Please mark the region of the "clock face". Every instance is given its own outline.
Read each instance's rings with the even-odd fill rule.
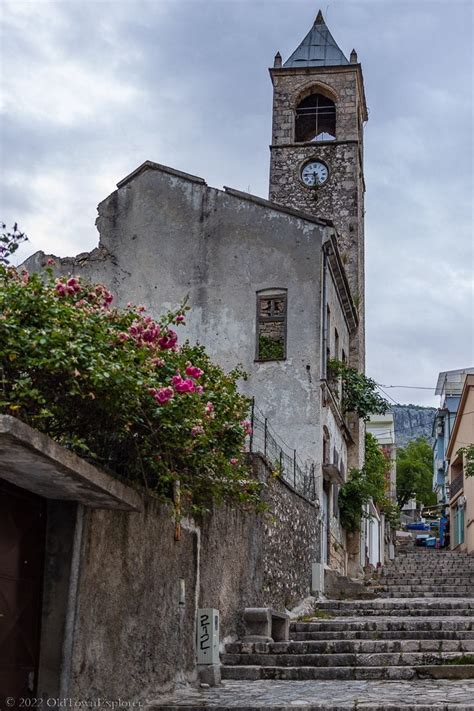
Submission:
[[[301,178],[304,184],[310,187],[315,187],[323,185],[328,180],[329,174],[328,167],[320,161],[314,161],[306,164],[301,171]]]

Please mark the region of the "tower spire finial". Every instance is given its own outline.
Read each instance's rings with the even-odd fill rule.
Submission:
[[[323,24],[324,22],[324,20],[323,15],[321,10],[320,8],[316,17],[314,25],[315,24]]]

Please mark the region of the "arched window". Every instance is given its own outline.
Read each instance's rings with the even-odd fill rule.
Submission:
[[[319,93],[312,93],[301,101],[296,108],[295,129],[295,142],[302,142],[335,140],[336,136],[336,108],[334,102],[329,98]]]

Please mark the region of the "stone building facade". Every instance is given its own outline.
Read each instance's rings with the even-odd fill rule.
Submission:
[[[363,455],[363,429],[357,420],[347,422],[340,410],[340,385],[329,381],[328,360],[335,357],[363,369],[364,320],[362,124],[366,117],[361,68],[352,55],[348,63],[319,15],[310,33],[284,66],[278,58],[271,74],[275,89],[269,201],[228,188],[221,190],[209,187],[203,179],[148,161],[118,183],[117,189],[99,205],[97,224],[100,235],[99,248],[73,258],[57,259],[58,274],[74,273],[109,286],[119,307],[130,301],[145,304],[155,316],[187,299],[192,308],[183,335],[204,345],[209,354],[228,370],[240,363],[249,376],[242,386],[285,442],[316,472],[321,521],[321,549],[316,561],[347,573],[346,536],[339,523],[338,493],[350,467],[360,465]],[[326,177],[320,184],[305,185],[302,173],[314,161]],[[296,121],[308,139],[313,119],[323,122],[311,140],[295,141]],[[25,266],[37,270],[46,259],[40,252],[29,259]],[[302,116],[294,107],[305,101]],[[297,59],[302,50],[310,59]]]

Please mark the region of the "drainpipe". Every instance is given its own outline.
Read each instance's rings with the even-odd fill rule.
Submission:
[[[60,698],[66,698],[70,696],[70,688],[76,620],[78,603],[78,591],[80,575],[82,543],[84,523],[84,506],[81,504],[77,504],[73,546],[69,580],[69,585],[66,618],[62,651],[62,661],[60,679]]]

